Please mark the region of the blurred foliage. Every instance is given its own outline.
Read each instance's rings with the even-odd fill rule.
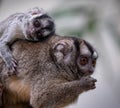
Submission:
[[[65,14],[65,16],[69,14],[70,15],[83,14],[91,14],[88,9],[85,8],[81,6],[82,7],[77,7],[65,9],[62,10],[56,9],[58,11],[53,12],[53,16],[56,18],[59,17],[57,18],[64,16]]]
[[[68,16],[71,17],[75,16],[82,15],[86,16],[88,19],[87,23],[81,28],[82,27],[78,27],[82,25],[79,25],[79,23],[75,26],[77,27],[66,28],[62,28],[62,30],[61,30],[64,34],[69,35],[73,35],[81,37],[85,35],[83,34],[87,32],[91,32],[91,33],[95,31],[96,25],[96,21],[95,12],[90,10],[87,8],[80,6],[76,7],[78,6],[75,7],[66,9],[63,8],[62,10],[60,9],[56,9],[56,11],[52,12],[52,16],[56,19],[61,19]]]
[[[96,24],[97,20],[93,12],[90,17],[91,17],[88,23],[87,30],[91,32],[94,32],[96,28]]]

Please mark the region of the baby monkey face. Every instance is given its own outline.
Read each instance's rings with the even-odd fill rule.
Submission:
[[[52,18],[53,17],[51,17],[46,13],[42,11],[38,13],[33,12],[35,13],[32,13],[32,18],[28,21],[27,26],[28,29],[26,30],[27,38],[28,40],[35,41],[40,41],[53,34],[54,34],[55,30],[55,26],[54,21]]]

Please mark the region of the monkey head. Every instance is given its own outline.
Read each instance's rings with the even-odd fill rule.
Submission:
[[[89,43],[84,40],[79,39],[74,37],[75,38],[69,38],[62,40],[58,41],[54,46],[53,44],[53,47],[51,51],[52,51],[52,55],[53,61],[57,64],[58,64],[57,66],[62,68],[65,69],[66,73],[70,74],[74,74],[72,75],[76,77],[74,78],[80,78],[81,76],[85,76],[93,74],[95,67],[98,56],[97,52],[96,51]]]
[[[40,9],[36,7],[37,8],[34,8],[27,12],[28,14],[28,18],[25,22],[24,26],[25,30],[24,28],[25,32],[24,33],[26,34],[24,34],[26,38],[27,39],[33,41],[38,41],[42,40],[51,35],[54,34],[55,30],[55,26],[54,21],[51,16],[46,13],[43,9]]]

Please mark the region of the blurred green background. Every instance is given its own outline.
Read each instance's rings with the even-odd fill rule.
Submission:
[[[97,50],[99,54],[99,59],[98,61],[96,70],[93,76],[98,80],[96,89],[80,95],[78,101],[75,103],[67,107],[68,108],[120,108],[120,0],[0,0],[0,21],[1,21],[10,15],[16,12],[23,12],[29,9],[30,8],[38,6],[44,9],[55,19],[56,25],[56,29],[57,33],[61,35],[76,36],[83,38],[90,42]]]

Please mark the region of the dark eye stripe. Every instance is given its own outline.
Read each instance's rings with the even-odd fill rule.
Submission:
[[[48,18],[53,19],[51,17],[46,14],[43,14],[43,15],[36,18],[37,19],[41,19]]]
[[[74,39],[74,44],[76,48],[76,49],[79,53],[80,48],[80,44],[78,40],[76,39],[78,38],[72,37],[73,41]]]
[[[91,45],[91,44],[84,40],[85,43],[88,48],[92,54],[93,56],[94,50],[94,49]]]

